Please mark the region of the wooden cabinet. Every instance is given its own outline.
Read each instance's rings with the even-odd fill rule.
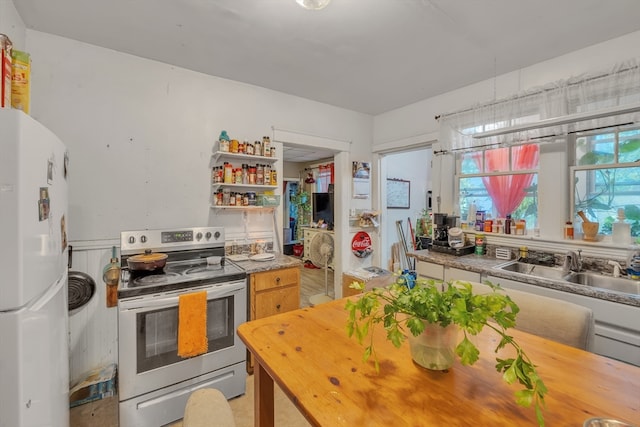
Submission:
[[[300,305],[300,271],[299,267],[289,267],[280,269],[250,274],[249,279],[250,292],[249,293],[249,320],[253,320],[298,309]],[[251,353],[247,352],[247,372],[253,373],[253,361]]]

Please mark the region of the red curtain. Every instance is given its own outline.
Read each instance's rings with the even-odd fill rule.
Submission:
[[[525,189],[530,186],[534,178],[535,174],[518,174],[514,175],[492,176],[483,177],[483,182],[492,200],[499,217],[504,217],[514,211],[522,202],[526,194]],[[514,147],[489,150],[485,152],[485,165],[484,172],[490,172],[527,170],[537,168],[539,156],[539,147],[535,144]],[[473,156],[477,164],[481,164],[481,153]],[[509,152],[512,156],[511,168],[509,168]]]

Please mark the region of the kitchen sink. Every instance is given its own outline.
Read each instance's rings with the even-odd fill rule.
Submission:
[[[497,266],[494,268],[517,273],[539,277],[558,280],[562,280],[568,274],[561,269],[561,268],[538,265],[515,261],[514,261]]]
[[[640,282],[624,278],[618,278],[591,272],[581,272],[577,273],[570,273],[563,279],[569,282],[619,292],[640,295]]]

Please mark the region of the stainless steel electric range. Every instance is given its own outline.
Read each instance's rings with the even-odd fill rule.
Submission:
[[[246,350],[236,333],[237,326],[246,321],[247,294],[246,271],[224,257],[224,229],[220,227],[187,227],[173,229],[129,231],[121,233],[121,259],[122,275],[118,295],[118,310],[119,410],[120,426],[158,426],[167,424],[182,418],[187,399],[192,391],[206,387],[219,388],[228,399],[245,393],[246,379]],[[207,326],[208,352],[188,359],[178,356],[178,303],[180,295],[202,291],[207,293]],[[128,258],[149,252],[167,254],[165,267],[151,271],[129,269]]]

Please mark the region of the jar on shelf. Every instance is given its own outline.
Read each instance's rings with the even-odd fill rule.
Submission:
[[[235,205],[238,206],[242,206],[243,204],[243,197],[242,193],[238,192],[235,195]]]
[[[257,179],[257,170],[256,166],[250,166],[249,169],[249,184],[252,185],[256,185]]]
[[[256,171],[256,185],[264,185],[264,165],[260,164],[257,164]]]
[[[526,222],[524,219],[520,219],[515,223],[516,227],[515,234],[518,235],[523,235],[525,234],[526,226]]]
[[[238,153],[239,141],[235,139],[232,139],[230,143],[230,152],[233,153]]]
[[[230,192],[229,201],[229,206],[235,206],[236,204],[236,196],[235,192]]]
[[[224,169],[223,182],[226,184],[231,184],[233,181],[233,168],[231,164],[227,162],[224,162]]]
[[[270,148],[271,142],[270,144],[270,139],[268,136],[264,136],[262,142],[262,155],[265,157],[270,157]]]
[[[249,182],[249,168],[248,164],[242,164],[241,174],[242,178],[241,183],[244,184],[248,184]]]
[[[245,146],[245,151],[247,155],[254,155],[255,153],[254,149],[254,145],[251,143],[247,142]]]
[[[214,195],[215,199],[215,205],[218,206],[222,206],[223,204],[223,194],[222,190],[218,190]]]
[[[264,185],[271,185],[271,166],[267,164],[268,165],[264,165]]]
[[[228,206],[230,203],[230,190],[228,189],[223,189],[222,194],[222,205],[224,206]]]
[[[230,147],[229,146],[229,140],[224,139],[220,139],[222,140],[219,140],[219,150],[223,152],[229,152]]]
[[[246,146],[248,143],[248,141],[244,140],[246,141],[240,141],[238,147],[238,153],[241,154],[245,154],[246,150]]]
[[[237,184],[242,184],[242,168],[236,168],[234,172],[234,183]]]
[[[258,156],[262,156],[263,153],[262,148],[262,143],[260,140],[256,140],[254,143],[254,154]]]
[[[277,173],[275,169],[272,169],[271,172],[271,177],[270,181],[272,186],[276,186],[277,184]]]

